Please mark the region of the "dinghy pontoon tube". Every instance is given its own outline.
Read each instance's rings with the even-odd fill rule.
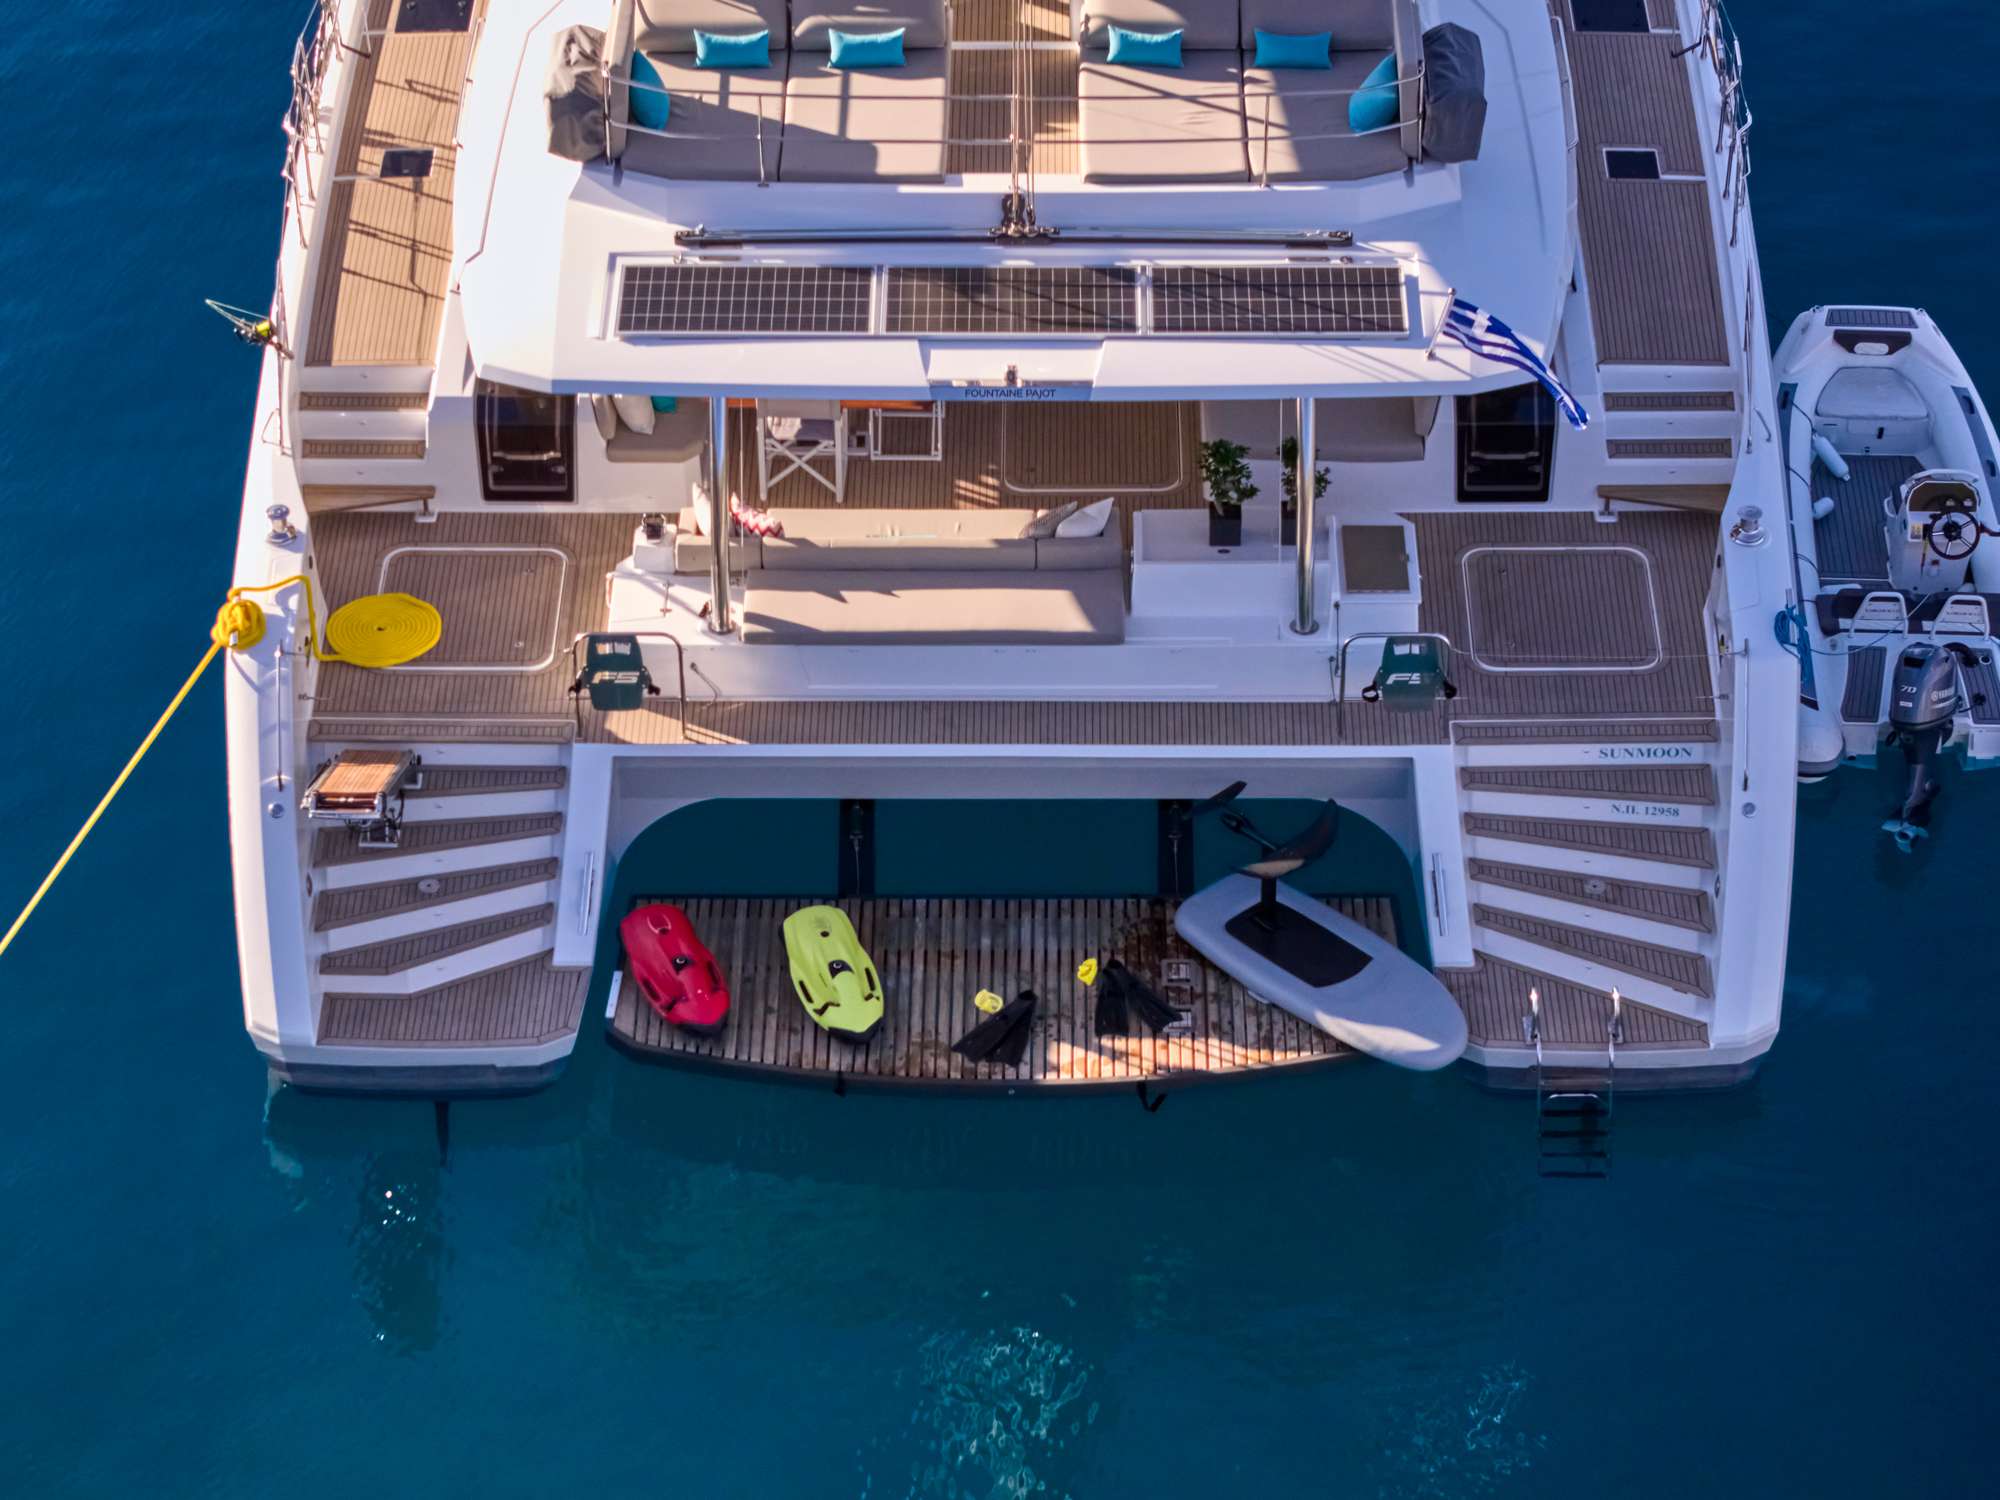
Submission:
[[[1403,1067],[1426,1071],[1445,1067],[1460,1057],[1468,1041],[1464,1016],[1455,999],[1431,973],[1387,941],[1328,906],[1281,882],[1330,848],[1338,830],[1339,808],[1329,800],[1311,827],[1282,844],[1268,839],[1243,815],[1228,806],[1246,786],[1240,781],[1190,811],[1189,818],[1216,811],[1224,826],[1258,844],[1265,856],[1194,895],[1180,906],[1174,923],[1182,938],[1262,1001],[1288,1011],[1359,1051]]]

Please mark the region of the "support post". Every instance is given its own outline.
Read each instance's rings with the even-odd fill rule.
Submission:
[[[1316,506],[1314,478],[1316,463],[1315,400],[1307,395],[1296,401],[1297,460],[1294,480],[1297,514],[1297,595],[1296,614],[1292,628],[1297,634],[1308,635],[1316,632],[1315,579]]]
[[[730,596],[730,540],[732,517],[729,501],[728,402],[725,396],[717,394],[710,397],[710,427],[708,483],[711,519],[711,599],[709,630],[718,635],[729,635],[734,629]]]

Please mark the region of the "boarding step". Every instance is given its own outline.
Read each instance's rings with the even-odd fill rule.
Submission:
[[[1688,766],[1712,763],[1719,757],[1720,731],[1714,720],[1671,719],[1609,722],[1477,722],[1454,725],[1454,739],[1462,765],[1547,767],[1557,764],[1599,766],[1649,765]]]
[[[1606,441],[1606,454],[1609,459],[1625,461],[1649,460],[1681,463],[1708,460],[1731,460],[1734,455],[1733,440],[1725,437],[1700,437],[1696,438],[1613,438]]]
[[[313,928],[320,932],[339,932],[413,915],[433,916],[439,921],[489,913],[459,912],[467,902],[512,898],[541,886],[552,885],[559,873],[559,860],[549,858],[319,891],[313,902]],[[508,906],[532,904],[525,898],[508,900]]]
[[[1531,916],[1476,902],[1472,909],[1473,921],[1488,937],[1482,946],[1505,957],[1514,956],[1507,951],[1520,945],[1544,951],[1543,960],[1562,975],[1576,966],[1563,963],[1556,956],[1588,966],[1595,974],[1574,973],[1570,976],[1604,989],[1617,988],[1639,996],[1657,987],[1702,999],[1713,999],[1712,977],[1707,957],[1697,952],[1641,941],[1546,918]]]
[[[411,461],[425,459],[427,450],[426,441],[420,438],[376,439],[342,438],[303,438],[300,443],[300,459],[306,461]]]
[[[1714,908],[1707,890],[1615,878],[1479,858],[1468,860],[1467,875],[1472,882],[1492,889],[1608,915],[1621,916],[1697,934],[1714,933]],[[1491,903],[1526,909],[1502,898]],[[1586,912],[1576,911],[1571,920],[1586,920]]]
[[[302,457],[423,457],[428,434],[428,414],[421,404],[414,408],[322,409],[300,413],[297,424]],[[326,450],[336,445],[345,448],[362,445],[363,453],[334,453]]]
[[[1460,784],[1466,790],[1597,799],[1643,798],[1647,800],[1712,806],[1717,800],[1713,770],[1709,765],[1652,765],[1636,763],[1616,766],[1498,767],[1461,767]]]
[[[314,742],[366,744],[397,743],[417,748],[450,744],[452,759],[504,761],[520,747],[566,744],[575,738],[575,724],[571,718],[492,720],[479,719],[315,717],[308,722],[307,737]]]
[[[1563,819],[1699,825],[1716,802],[1712,769],[1708,765],[1656,767],[1462,767],[1460,774],[1461,786],[1467,792],[1466,806],[1470,811]]]
[[[558,765],[464,765],[434,766],[427,760],[423,767],[422,784],[406,793],[403,815],[407,821],[559,811],[567,778],[566,769]]]
[[[321,829],[315,837],[312,861],[319,884],[326,888],[343,888],[389,879],[485,867],[557,856],[563,821],[561,813],[532,813],[514,816],[443,820],[405,824],[396,847],[381,849],[364,846],[358,830],[343,828]]]
[[[1608,390],[1603,393],[1602,405],[1605,414],[1636,413],[1733,412],[1737,408],[1734,390],[1681,390]]]
[[[422,395],[427,403],[434,380],[433,365],[412,363],[388,365],[300,365],[296,367],[300,395],[350,397],[362,394]]]
[[[1440,970],[1439,976],[1465,1011],[1471,1042],[1487,1053],[1506,1054],[1534,1048],[1528,1024],[1531,1014],[1545,1051],[1557,1054],[1560,1062],[1582,1064],[1603,1056],[1613,1006],[1609,988],[1560,977],[1538,959],[1530,962],[1496,956],[1483,943],[1475,949],[1473,969]],[[1696,1050],[1707,1046],[1707,1025],[1701,1018],[1681,1013],[1694,1007],[1681,996],[1671,1008],[1636,1002],[1621,987],[1622,1045]],[[1501,1064],[1512,1069],[1532,1064],[1517,1058]]]
[[[412,993],[550,950],[556,906],[547,904],[321,955],[318,968],[324,983],[352,993]]]
[[[491,967],[430,989],[401,996],[329,990],[322,998],[318,1040],[323,1044],[382,1047],[542,1045],[576,1033],[591,975],[587,968],[557,969],[547,952]]]
[[[1465,834],[1476,839],[1576,851],[1584,854],[1713,871],[1716,857],[1713,839],[1707,828],[1663,827],[1649,824],[1613,823],[1541,817],[1525,817],[1470,811],[1462,816]],[[1560,868],[1576,868],[1567,861],[1558,863]]]
[[[419,391],[332,391],[310,390],[299,393],[298,409],[302,412],[423,411],[429,406],[428,389]]]

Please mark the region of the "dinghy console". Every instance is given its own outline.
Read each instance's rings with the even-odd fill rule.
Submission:
[[[1978,519],[1980,496],[1975,477],[1951,470],[1926,470],[1910,477],[1887,502],[1888,516],[1885,533],[1890,581],[1898,588],[1910,593],[1962,588],[1970,582],[1968,561],[1984,535],[1992,534]]]

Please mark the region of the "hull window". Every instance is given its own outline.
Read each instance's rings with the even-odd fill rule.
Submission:
[[[573,497],[575,398],[522,390],[480,381],[476,393],[479,452],[484,497],[490,501],[570,501]]]
[[[1461,502],[1543,502],[1549,498],[1557,413],[1554,400],[1540,384],[1528,384],[1456,399],[1458,498]]]

